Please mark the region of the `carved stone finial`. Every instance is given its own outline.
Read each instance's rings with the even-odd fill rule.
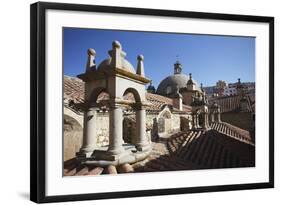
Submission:
[[[118,41],[116,40],[112,42],[112,46],[113,50],[114,48],[118,48],[122,49],[121,43]]]
[[[126,55],[122,50],[122,46],[120,42],[116,40],[112,42],[112,49],[113,50],[109,51],[109,55],[110,55],[112,59],[111,62],[111,66],[115,68],[122,68],[122,60],[125,56]]]
[[[87,51],[88,56],[87,61],[86,68],[86,72],[87,72],[91,71],[96,70],[96,65],[95,61],[96,51],[94,49],[90,48]]]
[[[137,74],[143,77],[145,76],[144,69],[144,65],[143,60],[144,62],[144,56],[142,55],[138,55],[137,59],[138,61],[137,66],[137,70],[136,74]]]
[[[144,56],[142,55],[138,55],[137,60],[142,61],[144,60]]]
[[[95,56],[96,55],[96,51],[94,50],[95,49],[89,48],[87,52],[89,56],[90,55]]]

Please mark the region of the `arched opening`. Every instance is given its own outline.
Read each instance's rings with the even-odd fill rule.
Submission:
[[[166,90],[166,94],[169,95],[172,93],[172,86],[167,86]]]
[[[141,99],[139,94],[137,90],[133,88],[129,88],[127,89],[126,89],[123,95],[123,99],[131,102],[132,103],[141,102]]]
[[[63,139],[64,151],[64,161],[66,161],[75,157],[76,156],[76,152],[78,152],[82,144],[83,133],[83,129],[79,122],[75,119],[72,117],[68,115],[64,115],[64,135]]]
[[[110,96],[106,89],[102,87],[98,87],[93,90],[89,98],[89,100],[86,108],[88,113],[84,118],[85,133],[87,132],[93,140],[93,144],[98,147],[107,146],[109,143],[109,104],[108,102],[110,98]],[[85,147],[87,143],[85,142]]]
[[[105,101],[110,99],[110,97],[109,92],[105,89],[107,88],[102,87],[98,87],[93,90],[89,99],[89,106],[97,106],[98,103],[101,103]]]
[[[209,116],[209,122],[211,123],[215,122],[215,115],[214,111],[210,111]]]
[[[191,129],[191,121],[186,117],[180,117],[180,130],[183,131],[187,131]]]
[[[163,134],[167,134],[171,132],[172,131],[171,120],[171,113],[167,111],[164,112],[159,116],[158,121],[158,133],[161,134],[161,133]]]
[[[124,143],[132,144],[136,144],[136,120],[132,117],[124,117],[123,122],[123,137]]]
[[[200,113],[199,116],[199,126],[202,127],[204,122],[204,118],[203,120],[204,117],[202,113]]]
[[[140,96],[137,90],[133,88],[130,88],[126,89],[123,95],[123,99],[127,101],[127,107],[124,107],[123,122],[123,138],[124,142],[130,144],[134,144],[134,146],[137,142],[137,131],[136,133],[137,127],[137,123],[139,123],[136,114],[137,110],[139,110],[140,109],[139,104],[141,101]]]

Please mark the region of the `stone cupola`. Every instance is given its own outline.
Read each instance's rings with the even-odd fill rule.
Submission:
[[[147,157],[151,149],[149,140],[146,136],[146,108],[148,104],[146,97],[145,85],[152,80],[145,77],[144,70],[144,58],[141,54],[137,58],[137,72],[129,61],[125,59],[126,55],[119,41],[113,41],[112,46],[112,50],[108,51],[109,57],[101,62],[96,69],[95,58],[96,52],[92,49],[88,49],[88,58],[86,68],[86,72],[77,76],[85,82],[85,99],[83,143],[78,156],[84,163],[93,164],[101,166],[114,165],[118,165],[122,163],[133,163],[139,160],[142,160]],[[97,147],[96,120],[97,113],[104,105],[109,111],[109,145],[106,147]],[[128,145],[123,143],[123,112],[129,107],[134,109],[136,117],[136,135],[135,144]],[[102,92],[108,93],[109,98],[98,102],[98,97]],[[134,97],[134,100],[127,100],[124,96],[130,92]]]
[[[182,70],[182,64],[177,60],[175,64],[174,65],[174,74],[181,74]]]

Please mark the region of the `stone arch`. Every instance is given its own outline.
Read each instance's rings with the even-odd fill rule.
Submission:
[[[129,88],[126,89],[123,94],[123,99],[128,101],[130,103],[129,104],[128,108],[133,110],[129,111],[129,116],[127,112],[126,117],[124,113],[123,120],[123,139],[125,143],[134,144],[134,145],[137,144],[137,132],[138,126],[141,122],[138,121],[137,114],[138,110],[142,109],[141,108],[140,103],[141,105],[141,98],[138,91],[134,88],[129,87]]]
[[[160,113],[158,117],[158,134],[167,134],[171,132],[172,130],[171,122],[172,118],[172,115],[168,107],[165,107]]]
[[[130,97],[129,95],[130,93],[132,94],[134,99],[132,100],[131,98],[131,101],[134,101],[136,103],[141,102],[141,98],[138,91],[134,88],[128,88],[124,91],[123,98]]]
[[[98,87],[94,89],[91,93],[89,100],[89,105],[92,105],[97,103],[98,101],[99,96],[103,93],[105,93],[109,96],[107,97],[110,98],[110,95],[107,89],[103,87]]]
[[[70,108],[71,107],[64,106],[64,115],[70,116],[71,117],[76,120],[78,124],[82,127],[83,127],[83,115],[82,113],[78,113],[78,112]]]
[[[81,125],[76,119],[69,115],[65,114],[64,115],[64,134],[63,138],[64,154],[64,161],[74,158],[79,150],[82,144],[83,136],[83,129]]]
[[[220,106],[219,106],[214,103],[210,109],[209,110],[209,116],[211,120],[211,122],[221,122],[221,115]]]
[[[170,119],[172,118],[172,114],[170,110],[170,106],[168,105],[163,105],[162,109],[163,110],[159,113],[158,118],[163,117]]]

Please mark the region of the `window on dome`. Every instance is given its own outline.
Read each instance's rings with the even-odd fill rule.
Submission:
[[[172,92],[172,87],[171,86],[167,86],[166,92],[167,94],[171,94]]]

